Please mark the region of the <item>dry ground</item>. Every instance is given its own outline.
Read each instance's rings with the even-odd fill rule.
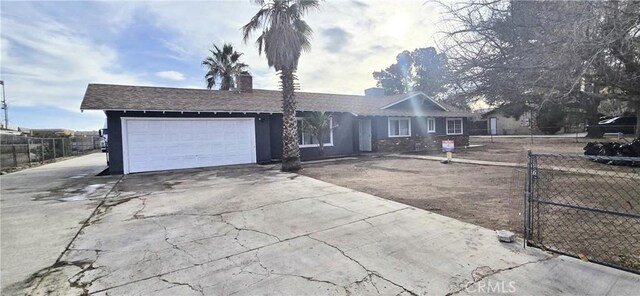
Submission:
[[[305,164],[302,174],[325,181],[375,195],[492,229],[509,229],[521,235],[523,227],[522,213],[523,209],[523,170],[503,167],[495,167],[459,164],[443,164],[433,161],[386,157],[363,157],[356,160],[346,160],[309,164]]]
[[[302,174],[328,182],[396,201],[491,229],[505,229],[513,231],[521,238],[523,233],[524,189],[524,168],[473,165],[460,163],[444,164],[435,161],[385,156],[364,156],[356,159],[304,164]],[[541,170],[556,166],[579,169],[573,172],[548,171],[549,178],[539,182],[546,190],[538,189],[541,198],[561,198],[557,202],[629,213],[637,213],[640,179],[631,177],[640,173],[640,168],[606,165],[583,159],[560,157],[546,157],[537,159]],[[544,225],[539,225],[547,232],[541,240],[547,245],[575,255],[584,253],[590,258],[636,270],[640,267],[637,255],[640,238],[637,226],[632,221],[592,212],[572,213],[576,210],[561,208],[566,214],[559,215],[557,210],[549,212]],[[520,139],[512,142],[493,143],[485,142],[483,147],[457,150],[454,157],[491,161],[526,163],[527,151],[555,153],[582,153],[583,143],[562,142],[556,139],[544,140],[538,139],[534,144]],[[595,173],[604,171],[615,172],[615,178],[599,176]]]
[[[479,144],[484,146],[479,148],[461,149],[457,149],[455,156],[463,158],[480,160],[505,162],[526,163],[527,151],[550,153],[578,153],[582,154],[585,143],[544,141],[539,141],[532,144],[526,139],[514,139],[510,142],[484,142],[471,138],[471,144]]]
[[[466,149],[457,149],[455,155],[462,158],[491,161],[526,163],[526,159],[527,151],[542,153],[574,153],[583,154],[583,148],[587,142],[599,141],[603,142],[614,141],[619,141],[613,137],[608,137],[600,139],[576,138],[567,137],[565,138],[534,138],[532,143],[531,138],[502,138],[496,137],[492,138],[486,137],[470,136],[470,144],[475,145],[483,145],[483,147]]]
[[[363,157],[356,160],[347,160],[310,164],[305,164],[302,174],[322,180],[403,203],[492,229],[509,229],[521,236],[523,228],[522,214],[524,205],[524,169],[503,167],[470,165],[456,163],[447,165],[432,161],[383,157]],[[575,143],[575,139],[535,139],[532,145],[529,138],[519,139],[515,138],[499,139],[480,138],[472,137],[471,144],[483,144],[483,147],[457,150],[453,157],[491,161],[526,163],[527,149],[536,152],[581,153],[587,139],[578,139],[581,143]],[[434,153],[438,156],[445,156],[441,153]]]

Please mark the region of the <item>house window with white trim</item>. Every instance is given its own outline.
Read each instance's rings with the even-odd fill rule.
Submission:
[[[411,134],[411,123],[410,118],[388,118],[388,137],[409,137]]]
[[[318,140],[310,129],[305,125],[304,118],[297,118],[298,140],[299,147],[303,148],[310,147],[319,147]],[[324,134],[324,146],[333,146],[333,122],[332,117],[329,117],[328,131]]]
[[[449,135],[459,135],[463,134],[463,122],[462,118],[447,118],[446,123],[446,134]]]
[[[430,133],[435,133],[436,131],[435,123],[436,124],[435,118],[427,118],[427,132]]]

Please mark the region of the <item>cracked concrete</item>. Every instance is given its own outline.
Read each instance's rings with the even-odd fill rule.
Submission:
[[[561,256],[554,256],[535,249],[523,249],[520,245],[498,243],[494,231],[299,175],[281,173],[268,167],[242,166],[236,167],[128,175],[99,200],[77,202],[77,206],[87,208],[83,217],[77,217],[76,235],[65,236],[66,243],[58,252],[58,258],[22,277],[22,281],[6,290],[2,294],[65,295],[250,295],[260,294],[313,295],[321,294],[340,295],[464,295],[499,282],[514,282],[517,294],[601,294],[622,295],[634,293],[640,282],[640,276]]]

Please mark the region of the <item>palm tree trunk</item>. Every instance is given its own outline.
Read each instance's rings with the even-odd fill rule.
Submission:
[[[301,168],[300,157],[300,152],[298,142],[296,112],[296,103],[294,93],[294,80],[293,71],[290,69],[282,69],[280,75],[282,86],[283,99],[282,103],[283,113],[283,144],[282,167],[282,171],[287,172],[299,170]]]
[[[321,130],[318,132],[318,136],[319,148],[319,156],[324,156],[324,132],[325,131]]]
[[[220,90],[230,90],[232,83],[232,77],[224,75],[222,78]]]
[[[640,101],[634,103],[635,107],[636,124],[635,133],[635,137],[636,137],[640,138]]]

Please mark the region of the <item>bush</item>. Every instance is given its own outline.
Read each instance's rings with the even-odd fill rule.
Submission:
[[[566,113],[562,105],[557,103],[551,102],[546,102],[540,109],[538,113],[536,118],[538,129],[545,134],[554,134],[561,130],[565,123]]]

